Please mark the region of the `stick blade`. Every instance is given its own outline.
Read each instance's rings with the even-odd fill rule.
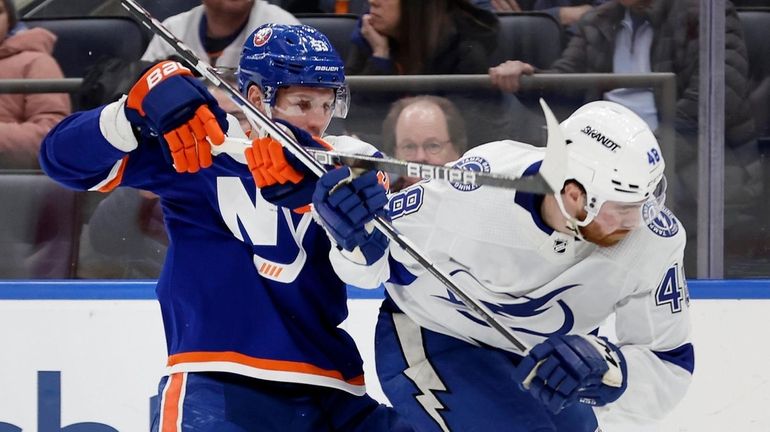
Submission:
[[[567,155],[566,142],[563,131],[558,121],[545,101],[541,98],[539,101],[543,111],[546,120],[547,130],[547,135],[546,154],[539,171],[545,181],[554,193],[558,193],[562,189],[566,176],[568,159]]]

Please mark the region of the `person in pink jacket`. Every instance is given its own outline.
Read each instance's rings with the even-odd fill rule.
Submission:
[[[68,94],[1,93],[0,98],[0,168],[39,168],[37,157],[42,139],[51,128],[71,112],[70,101]],[[47,30],[40,28],[27,29],[19,25],[11,0],[0,0],[0,79],[48,79],[63,78],[63,74],[52,54],[56,36]]]

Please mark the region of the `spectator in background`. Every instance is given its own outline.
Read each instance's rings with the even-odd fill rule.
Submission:
[[[577,32],[577,22],[589,11],[595,7],[604,3],[608,0],[535,0],[532,7],[532,11],[538,11],[546,13],[552,16],[561,24],[564,29],[565,42]]]
[[[69,96],[65,93],[53,94],[27,93],[0,93],[0,168],[38,168],[37,155],[43,138],[53,126],[71,112]],[[41,28],[28,29],[19,24],[13,2],[9,0],[1,0],[0,5],[0,79],[52,79],[63,78],[63,74],[55,59],[51,56],[57,37],[49,31]]]
[[[366,14],[369,10],[368,0],[270,0],[270,3],[275,4],[292,13],[347,13],[359,15]],[[487,10],[493,11],[491,0],[469,0],[470,3],[477,7]]]
[[[486,0],[486,4],[487,2],[493,11],[498,12],[521,12],[527,9],[523,9],[516,0]],[[476,0],[475,3],[482,3],[484,0]]]
[[[362,16],[359,28],[352,36],[353,45],[346,63],[347,74],[419,74],[484,73],[488,55],[496,47],[498,22],[494,14],[473,6],[466,0],[424,0],[419,2],[394,0],[369,0],[370,11]]]
[[[608,0],[527,0],[523,1],[511,0],[487,0],[492,10],[496,12],[515,12],[538,11],[544,12],[550,14],[566,28],[574,24],[588,11],[592,9],[592,7],[606,2]],[[477,4],[482,2],[482,0],[476,0]]]
[[[271,3],[278,5],[292,13],[342,13],[361,14],[365,12],[367,8],[367,0],[271,0]]]
[[[240,53],[246,39],[254,29],[265,23],[288,24],[299,24],[298,20],[288,12],[263,0],[203,0],[201,5],[183,13],[167,18],[163,23],[166,27],[200,57],[207,60],[211,65],[222,68],[237,68]],[[147,61],[154,61],[168,58],[176,54],[172,47],[155,35],[141,59]]]
[[[485,73],[489,57],[497,44],[499,22],[494,13],[475,7],[466,0],[427,0],[421,1],[369,0],[370,12],[361,17],[359,26],[352,35],[352,45],[346,63],[346,72],[350,75],[472,74]],[[512,116],[506,115],[507,102],[498,91],[482,92],[437,91],[431,93],[449,98],[459,107],[467,123],[476,125],[468,139],[475,144],[510,136],[509,121]],[[352,101],[354,105],[345,123],[348,133],[358,135],[370,142],[379,142],[382,122],[391,104],[402,97],[412,95],[396,91],[386,92],[358,91]]]
[[[383,124],[383,152],[400,160],[441,165],[458,159],[467,149],[467,139],[465,123],[457,107],[448,99],[435,96],[424,95],[420,96],[403,98],[393,104]],[[414,183],[420,179],[405,177],[400,177],[391,183],[391,191],[396,192]]]
[[[547,70],[537,71],[532,65],[511,59],[489,70],[492,82],[504,91],[515,92],[519,90],[520,77],[538,72],[554,73],[631,73],[672,72],[676,74],[677,85],[676,120],[676,170],[675,189],[679,190],[672,204],[685,225],[694,227],[697,191],[697,149],[699,74],[699,0],[612,0],[590,11],[578,24],[578,31],[560,58]],[[762,192],[758,150],[755,139],[755,130],[748,99],[748,68],[747,53],[738,17],[731,3],[727,1],[725,47],[725,127],[726,131],[725,168],[726,227],[743,225],[752,227],[753,209]],[[633,88],[608,91],[592,88],[575,96],[588,100],[606,99],[625,105],[642,117],[654,132],[658,127],[661,98],[651,89]],[[693,268],[695,248],[689,248],[687,256],[688,268]],[[569,93],[565,88],[560,94]]]
[[[604,3],[609,0],[473,0],[473,3],[480,7],[491,10],[498,13],[535,11],[549,14],[561,24],[565,31],[565,42],[576,32],[576,24],[584,14],[594,7]]]

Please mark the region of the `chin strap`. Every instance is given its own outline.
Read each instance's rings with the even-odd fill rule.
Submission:
[[[594,217],[590,212],[586,212],[587,215],[585,220],[581,221],[578,220],[567,212],[560,193],[554,193],[554,197],[561,212],[566,221],[565,227],[576,237],[583,241],[585,241],[580,228],[586,226],[592,222]]]
[[[265,137],[269,134],[267,130],[262,126],[258,124],[248,116],[246,118],[251,126],[251,130],[256,132],[256,135],[249,135],[249,137],[253,139],[259,137]],[[267,117],[272,119],[273,118],[271,106],[263,100],[261,104],[261,108]],[[285,131],[287,129],[284,127]]]

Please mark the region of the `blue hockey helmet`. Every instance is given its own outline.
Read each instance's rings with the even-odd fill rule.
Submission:
[[[343,118],[347,115],[348,105],[348,92],[345,84],[344,63],[325,35],[312,27],[304,25],[271,24],[259,26],[245,42],[242,52],[237,73],[239,89],[245,96],[251,83],[258,85],[264,93],[264,99],[272,108],[275,104],[275,97],[279,87],[296,86],[330,88],[335,90],[335,103],[333,116]]]

